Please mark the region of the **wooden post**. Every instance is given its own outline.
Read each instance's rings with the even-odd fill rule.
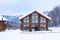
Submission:
[[[2,20],[2,30],[4,30],[4,26],[3,17]]]
[[[3,17],[2,19],[2,28],[3,26]]]
[[[30,28],[29,26],[29,31],[32,31],[32,15],[33,14],[29,15],[29,24]]]
[[[23,30],[24,28],[24,19],[21,19],[21,28],[19,28]]]
[[[48,30],[48,19],[46,19],[46,30]]]
[[[38,31],[40,31],[40,15],[38,13]]]

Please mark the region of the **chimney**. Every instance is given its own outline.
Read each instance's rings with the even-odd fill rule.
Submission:
[[[2,20],[3,22],[3,17]]]

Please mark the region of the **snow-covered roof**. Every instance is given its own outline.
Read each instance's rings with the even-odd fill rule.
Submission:
[[[48,16],[37,10],[36,9],[36,13],[37,12],[48,19],[50,20],[52,19]],[[34,12],[35,12],[35,10],[26,14],[21,17],[18,18],[21,19],[28,15],[33,13]]]
[[[2,19],[7,21],[7,19],[0,15],[0,20],[1,22],[2,18],[4,18]]]

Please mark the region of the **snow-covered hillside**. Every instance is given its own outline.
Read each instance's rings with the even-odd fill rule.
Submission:
[[[29,32],[24,31],[24,32],[19,30],[19,29],[15,30],[11,30],[13,29],[9,30],[5,29],[7,30],[3,32],[0,32],[0,40],[60,40],[60,27],[56,28],[58,27],[54,28],[48,28],[53,31],[41,31]]]

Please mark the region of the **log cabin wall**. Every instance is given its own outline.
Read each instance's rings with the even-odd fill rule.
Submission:
[[[6,21],[0,21],[0,31],[4,31],[6,28],[6,24],[4,22]]]
[[[24,19],[21,19],[21,28],[19,29],[23,30],[24,28]]]
[[[29,31],[32,31],[32,15],[29,15],[29,28],[30,26]]]
[[[48,30],[48,19],[46,19],[46,30]]]
[[[42,16],[38,14],[38,30],[40,30],[40,16]]]

